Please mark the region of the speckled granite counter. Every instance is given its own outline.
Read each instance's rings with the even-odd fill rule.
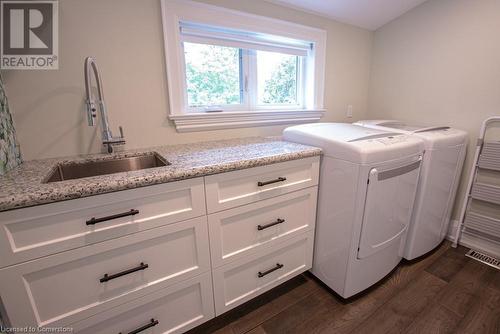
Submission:
[[[255,137],[241,139],[196,143],[170,146],[163,146],[137,150],[131,150],[110,155],[106,154],[101,154],[64,158],[28,161],[4,175],[0,177],[0,211],[25,207],[78,198],[173,181],[242,169],[313,156],[321,154],[321,149],[283,141],[279,138],[267,138]],[[130,172],[126,172],[52,183],[43,183],[49,174],[59,163],[76,162],[85,162],[91,160],[104,160],[116,157],[126,157],[152,151],[156,152],[170,162],[169,166]]]

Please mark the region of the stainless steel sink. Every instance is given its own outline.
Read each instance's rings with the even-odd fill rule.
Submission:
[[[60,164],[50,173],[45,182],[46,183],[56,182],[73,179],[77,179],[89,177],[103,175],[154,168],[166,166],[170,164],[155,152],[152,152],[132,157],[87,162],[79,163],[68,163]]]

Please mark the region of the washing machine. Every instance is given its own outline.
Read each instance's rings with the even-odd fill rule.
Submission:
[[[317,219],[312,273],[342,297],[348,298],[366,289],[384,277],[396,267],[402,258],[409,223],[417,189],[423,149],[423,141],[419,138],[394,132],[378,130],[345,123],[317,123],[288,127],[282,135],[285,140],[323,148],[321,163]]]
[[[445,126],[436,126],[432,127],[415,125],[395,120],[366,120],[354,123],[367,127],[388,131],[394,131],[417,137],[423,140],[425,145],[420,181],[414,210],[407,238],[407,242],[404,254],[404,258],[411,260],[428,253],[435,248],[443,241],[447,234],[454,203],[465,158],[468,137],[467,132]]]

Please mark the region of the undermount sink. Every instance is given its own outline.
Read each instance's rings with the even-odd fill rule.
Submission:
[[[152,152],[132,157],[120,158],[79,163],[61,163],[50,173],[45,182],[46,183],[58,182],[66,180],[77,179],[95,176],[112,174],[116,173],[141,170],[166,166],[170,164],[155,152]]]

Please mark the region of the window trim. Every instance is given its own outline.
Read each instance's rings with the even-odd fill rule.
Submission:
[[[324,114],[323,106],[326,40],[326,31],[319,29],[275,19],[246,13],[188,0],[161,0],[167,74],[170,109],[167,117],[174,122],[177,129],[180,132],[281,124],[300,123],[318,121]],[[187,102],[183,51],[179,29],[180,21],[196,22],[201,24],[226,27],[230,29],[236,29],[281,36],[299,40],[306,40],[314,43],[313,56],[306,59],[307,67],[314,70],[302,74],[306,77],[302,83],[308,87],[313,87],[312,93],[303,98],[304,106],[289,105],[259,106],[260,110],[212,112],[187,111]]]
[[[247,127],[280,125],[289,124],[298,124],[318,121],[324,116],[325,110],[323,109],[309,110],[300,109],[296,110],[279,110],[257,111],[233,111],[206,113],[189,113],[170,115],[169,119],[173,121],[178,132],[191,132],[211,130],[216,130]]]

